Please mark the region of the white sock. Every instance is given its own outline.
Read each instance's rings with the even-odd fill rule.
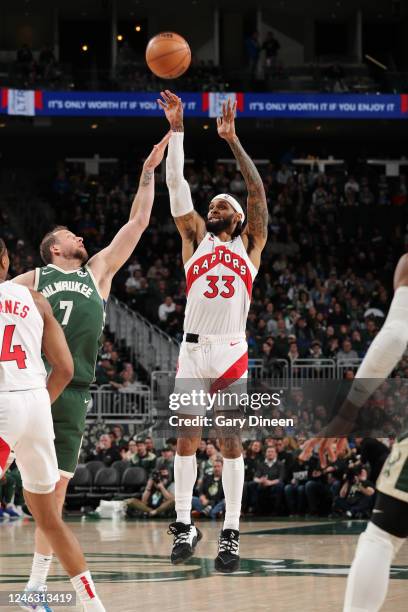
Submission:
[[[96,593],[95,586],[89,571],[86,571],[72,578],[71,577],[71,582],[76,592],[83,607],[86,612],[105,612],[105,608]]]
[[[399,548],[405,540],[391,535],[369,522],[366,530],[360,535],[354,559],[348,577],[343,612],[378,612],[383,604],[387,593],[391,561]]]
[[[222,481],[225,498],[225,503],[226,507],[224,524],[223,529],[230,529],[239,530],[239,522],[240,516],[245,472],[243,456],[233,459],[224,458],[223,462]]]
[[[40,585],[44,585],[46,582],[52,559],[52,555],[48,556],[35,552],[33,558],[31,572],[27,586],[29,589],[34,588]]]
[[[174,464],[175,496],[175,505],[177,516],[177,522],[181,522],[185,524],[191,524],[191,512],[193,488],[197,478],[197,468],[196,455],[182,456],[176,453]]]

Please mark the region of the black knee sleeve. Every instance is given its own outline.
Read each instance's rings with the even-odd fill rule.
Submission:
[[[399,538],[408,538],[408,503],[397,499],[381,492],[377,492],[377,497],[374,509],[372,513],[371,520],[376,526],[390,534]]]

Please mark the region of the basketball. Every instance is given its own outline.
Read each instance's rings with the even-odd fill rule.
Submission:
[[[156,76],[166,79],[172,79],[180,77],[189,68],[191,60],[191,51],[189,45],[185,39],[177,33],[171,32],[162,32],[153,37],[149,42],[146,49],[146,62],[150,69]]]

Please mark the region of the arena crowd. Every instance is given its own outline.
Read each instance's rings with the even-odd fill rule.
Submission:
[[[263,358],[267,371],[275,358],[293,359],[300,357],[355,359],[363,356],[382,323],[392,297],[390,281],[395,263],[408,244],[406,204],[407,190],[405,176],[389,179],[365,167],[355,176],[342,172],[323,174],[314,169],[309,172],[297,171],[290,163],[270,164],[261,167],[270,210],[268,242],[262,257],[262,265],[254,285],[252,303],[247,326],[250,357]],[[159,182],[157,207],[139,248],[117,280],[114,293],[175,338],[181,339],[185,300],[185,287],[178,234],[166,208],[165,186]],[[117,182],[101,177],[95,181],[76,172],[70,174],[67,168],[61,168],[53,184],[55,207],[59,211],[58,222],[67,222],[74,231],[83,237],[91,253],[101,248],[127,219],[130,203],[136,187],[134,179],[125,173]],[[235,166],[217,163],[214,168],[187,166],[186,171],[196,209],[205,216],[211,197],[220,192],[230,192],[245,201],[245,185]]]
[[[268,517],[279,516],[324,516],[332,518],[369,518],[375,497],[375,482],[395,440],[392,435],[383,440],[357,437],[338,455],[334,454],[322,465],[316,453],[307,461],[302,461],[299,456],[306,438],[303,433],[296,436],[281,438],[267,437],[261,440],[248,440],[244,442],[245,481],[241,513],[246,516],[260,515]],[[138,497],[129,502],[128,517],[150,517],[162,514],[172,515],[174,504],[173,470],[176,440],[168,439],[164,448],[156,450],[152,437],[127,437],[122,426],[116,426],[102,433],[85,458],[89,462],[101,461],[101,466],[113,467],[123,473],[126,468],[142,468],[144,479]],[[218,439],[202,439],[197,452],[198,471],[193,500],[193,515],[215,519],[220,518],[224,511],[224,495],[222,487],[223,460],[219,450]],[[148,504],[141,506],[137,500],[154,487],[158,494],[148,499]]]
[[[315,168],[307,172],[295,168],[288,153],[280,162],[261,166],[269,207],[269,237],[254,288],[247,330],[250,357],[262,359],[265,375],[274,374],[281,358],[291,364],[300,357],[319,359],[350,360],[351,377],[355,360],[363,356],[382,324],[392,297],[391,277],[396,261],[408,244],[406,203],[407,191],[405,176],[390,179],[361,163],[353,174],[344,170],[321,173]],[[243,504],[244,512],[304,514],[366,514],[372,506],[371,490],[375,480],[372,462],[360,453],[358,439],[333,465],[321,466],[316,455],[306,464],[299,464],[298,456],[302,441],[294,432],[282,431],[282,440],[261,440],[247,443],[245,450],[247,477]],[[115,281],[113,293],[178,340],[182,337],[185,291],[179,238],[167,208],[166,186],[159,179],[154,215],[137,251]],[[90,255],[104,246],[126,220],[136,187],[135,178],[128,174],[87,177],[78,168],[60,164],[51,188],[56,223],[64,223],[84,238]],[[226,191],[245,201],[245,185],[234,164],[217,163],[213,166],[188,164],[186,171],[196,209],[205,216],[209,200],[214,194]],[[125,352],[107,337],[99,356],[96,383],[109,385],[117,392],[134,388],[140,381],[148,383],[148,374],[130,362]],[[222,490],[210,504],[208,490],[215,490],[208,478],[218,479],[222,469],[216,443],[203,440],[200,458],[200,475],[196,491],[195,511],[214,516],[222,511]],[[380,389],[373,400],[378,411],[388,411],[389,417],[386,429],[391,439],[405,413],[406,390],[402,380],[408,375],[408,362],[403,358],[395,374],[399,391],[390,398],[387,389]],[[39,263],[35,251],[18,236],[4,208],[1,212],[3,233],[12,251],[12,276]],[[324,416],[318,406],[310,407],[299,397],[293,397],[294,406],[288,408],[300,421],[305,437],[319,430]],[[115,460],[128,461],[138,450],[131,441],[115,454]],[[207,452],[216,464],[206,470]],[[349,466],[360,454],[361,466]],[[385,457],[385,447],[376,447],[380,457]],[[354,498],[357,489],[361,505]]]

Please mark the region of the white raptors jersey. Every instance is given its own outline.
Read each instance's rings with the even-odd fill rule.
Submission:
[[[46,384],[46,371],[41,356],[41,352],[43,329],[43,320],[28,289],[22,286],[8,282],[2,282],[0,286],[0,391],[24,390],[44,388]]]
[[[247,317],[251,299],[253,281],[257,273],[257,269],[250,260],[240,236],[228,242],[223,242],[211,233],[207,233],[195,252],[185,265],[187,301],[184,324],[184,331],[188,333],[203,334],[233,334],[245,332]]]

